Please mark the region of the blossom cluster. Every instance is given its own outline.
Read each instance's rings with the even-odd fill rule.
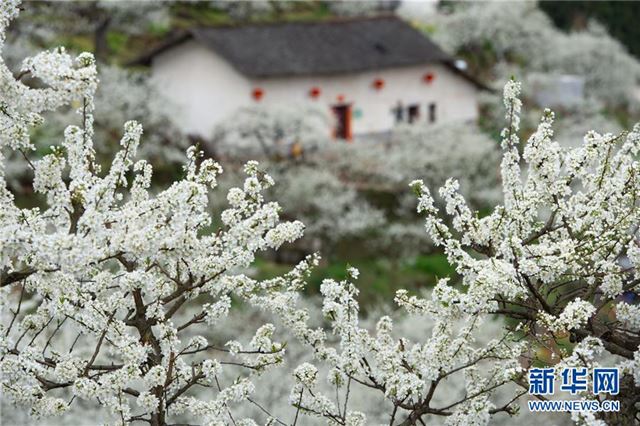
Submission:
[[[36,418],[63,414],[80,401],[91,401],[111,414],[111,421],[121,425],[141,421],[156,425],[196,418],[204,424],[256,424],[253,419],[233,416],[237,404],[253,404],[268,416],[268,424],[287,424],[255,401],[258,379],[283,364],[286,344],[276,337],[276,323],[305,349],[305,357],[290,373],[293,383],[288,400],[294,409],[293,425],[303,416],[312,416],[332,424],[359,426],[370,423],[363,409],[352,404],[352,389],[358,387],[385,399],[390,424],[418,424],[433,416],[442,416],[448,425],[487,424],[496,414],[516,414],[521,390],[497,402],[498,390],[522,384],[528,368],[538,362],[555,362],[565,366],[596,366],[603,355],[610,355],[622,372],[620,419],[632,422],[636,415],[633,397],[640,385],[639,311],[633,301],[639,289],[640,244],[638,240],[640,125],[621,135],[588,133],[581,146],[565,149],[554,140],[552,111],[545,111],[535,132],[520,146],[521,84],[511,80],[504,88],[507,126],[502,133],[502,203],[484,216],[468,204],[456,179],[445,180],[437,201],[423,180],[411,182],[429,239],[443,250],[461,280],[441,279],[428,296],[397,292],[395,302],[413,321],[431,317],[434,327],[425,335],[398,333],[392,316],[383,314],[372,328],[365,325],[358,300],[358,270],[350,267],[344,280],[325,279],[321,286],[323,323],[314,324],[302,300],[302,290],[319,257],[312,254],[284,275],[258,281],[245,273],[260,251],[274,250],[301,237],[304,227],[299,221],[281,221],[281,206],[264,198],[275,181],[254,160],[244,164],[245,181],[226,192],[227,209],[212,217],[209,194],[217,187],[221,166],[194,147],[187,150],[182,178],[157,193],[150,190],[153,167],[136,157],[144,129],[135,120],[124,123],[119,149],[105,172],[95,159],[93,120],[97,70],[91,54],[72,57],[61,48],[25,59],[21,71],[43,82],[38,88],[28,86],[0,60],[0,85],[6,95],[0,105],[0,150],[21,152],[28,160],[33,146],[29,133],[44,120],[43,113],[76,104],[81,124],[65,127],[63,141],[40,160],[28,161],[34,174],[33,189],[47,201],[42,208],[20,208],[4,177],[7,158],[0,154],[0,368],[3,399],[28,407]],[[261,324],[250,338],[235,336],[220,344],[212,333],[228,316],[235,301],[269,312],[277,321]],[[497,337],[479,346],[477,341],[494,315],[511,320]],[[17,15],[19,1],[9,0],[0,4],[0,49],[8,23]],[[562,338],[575,345],[572,351],[556,350],[549,361],[534,354],[536,346],[555,348]],[[442,399],[443,383],[455,376],[464,377],[464,391]],[[576,422],[602,424],[592,413],[575,414]]]

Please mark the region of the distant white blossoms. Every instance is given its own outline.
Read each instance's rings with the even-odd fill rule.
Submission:
[[[546,73],[551,77],[568,74],[585,76],[585,95],[608,105],[621,106],[627,104],[638,104],[633,94],[640,74],[640,62],[628,52],[624,45],[610,35],[602,25],[590,20],[584,30],[567,32],[557,28],[536,2],[512,2],[507,7],[501,2],[468,2],[453,4],[448,13],[434,13],[427,18],[432,37],[452,53],[464,52],[478,55],[484,69],[492,60],[497,62],[493,72],[504,75],[507,69],[512,75],[516,69],[519,76],[534,73]]]
[[[408,315],[433,317],[433,331],[425,336],[397,336],[390,316],[381,316],[374,329],[361,326],[356,269],[349,268],[348,279],[322,281],[322,311],[328,327],[310,327],[310,313],[299,305],[301,291],[319,257],[311,255],[283,276],[257,281],[243,273],[261,252],[301,238],[304,227],[300,222],[281,222],[279,204],[265,201],[263,193],[275,183],[255,162],[246,163],[244,183],[226,194],[230,207],[214,219],[209,212],[209,192],[216,187],[221,167],[192,148],[187,151],[184,177],[158,193],[149,192],[152,168],[135,157],[143,128],[133,120],[124,124],[120,150],[104,173],[95,160],[93,144],[93,96],[97,83],[95,63],[87,53],[73,59],[60,49],[25,60],[24,70],[43,81],[44,88],[28,88],[0,62],[0,84],[4,95],[0,104],[0,149],[31,155],[30,129],[42,122],[42,113],[76,102],[83,125],[66,127],[62,144],[33,162],[34,190],[46,198],[46,208],[19,208],[4,179],[6,158],[0,155],[0,278],[2,317],[0,329],[0,367],[3,398],[28,407],[36,418],[64,414],[79,397],[101,406],[119,425],[141,421],[159,425],[194,419],[205,424],[255,424],[254,420],[233,418],[236,404],[255,404],[256,377],[282,364],[285,344],[274,340],[276,325],[263,323],[248,341],[239,337],[219,344],[203,334],[228,315],[234,300],[274,313],[289,335],[304,344],[308,358],[292,372],[295,383],[288,397],[296,416],[286,422],[258,405],[271,423],[302,424],[301,416],[312,415],[334,425],[366,425],[366,415],[350,401],[351,387],[360,386],[388,400],[390,424],[417,425],[431,416],[443,416],[447,425],[486,425],[496,413],[515,414],[519,392],[502,401],[491,399],[498,389],[513,383],[522,384],[528,368],[536,362],[593,365],[602,353],[614,354],[623,374],[621,396],[635,395],[640,384],[639,309],[628,301],[636,297],[640,280],[638,238],[640,186],[640,127],[620,136],[590,132],[581,147],[564,151],[553,140],[553,114],[548,110],[521,152],[519,139],[520,85],[512,81],[504,88],[508,125],[503,132],[502,176],[504,203],[483,216],[467,205],[456,180],[448,180],[440,190],[447,221],[423,181],[412,182],[430,239],[443,249],[461,280],[440,280],[428,298],[400,291],[394,300]],[[479,348],[475,339],[494,315],[511,319],[503,334]],[[573,352],[558,349],[549,360],[535,356],[540,345],[553,347],[562,337],[577,343]],[[440,398],[441,384],[454,375],[465,377],[465,392]],[[17,15],[17,0],[0,3],[0,42],[10,19]],[[623,398],[621,416],[632,421],[636,409]],[[335,389],[328,395],[318,387],[323,375]],[[206,396],[193,390],[204,387]]]

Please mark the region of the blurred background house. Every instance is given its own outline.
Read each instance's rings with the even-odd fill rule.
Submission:
[[[70,52],[93,51],[99,63],[100,83],[96,97],[96,155],[106,169],[119,145],[123,123],[134,118],[146,129],[139,155],[154,166],[154,179],[162,185],[181,175],[185,149],[195,142],[225,168],[225,182],[241,182],[244,161],[256,160],[280,182],[273,194],[289,217],[302,220],[308,225],[305,252],[326,249],[332,253],[342,250],[373,256],[402,259],[400,247],[411,257],[431,255],[421,219],[415,215],[415,198],[406,184],[419,177],[435,189],[453,175],[477,208],[489,208],[500,201],[499,180],[500,133],[505,123],[501,89],[512,75],[523,82],[523,140],[535,129],[545,106],[556,108],[555,137],[564,147],[579,144],[588,129],[619,133],[640,119],[639,95],[640,63],[630,52],[640,52],[633,23],[640,14],[640,8],[633,3],[535,2],[363,1],[140,1],[114,2],[26,2],[21,19],[13,24],[3,54],[17,76],[25,56],[63,44]],[[80,124],[78,115],[71,109],[50,117],[34,136],[40,156],[69,124]],[[38,205],[24,185],[30,175],[30,165],[20,156],[14,156],[7,179],[28,194],[23,202]],[[336,139],[357,139],[351,144],[333,143]]]
[[[550,2],[350,1],[119,1],[25,1],[20,19],[13,23],[2,53],[17,77],[24,57],[63,45],[72,53],[92,51],[97,57],[100,83],[96,96],[96,157],[105,171],[109,168],[127,120],[138,120],[145,128],[139,156],[154,166],[154,183],[159,189],[183,175],[186,148],[195,142],[188,134],[212,143],[199,144],[206,154],[222,164],[225,170],[211,207],[220,210],[226,205],[226,188],[243,183],[243,163],[255,159],[277,182],[268,197],[280,201],[285,217],[302,220],[307,226],[305,239],[291,249],[290,263],[309,252],[323,251],[329,271],[345,269],[333,263],[347,258],[378,284],[363,289],[362,298],[392,297],[395,288],[433,283],[436,277],[455,276],[443,253],[437,251],[425,235],[423,220],[415,214],[416,201],[407,184],[418,177],[434,190],[454,176],[472,206],[486,212],[500,202],[500,134],[506,120],[500,90],[512,75],[523,82],[522,140],[534,131],[545,106],[555,107],[554,137],[564,148],[580,144],[586,131],[619,132],[640,120],[640,72],[638,26],[639,2]],[[36,149],[32,161],[47,153],[69,124],[81,125],[80,117],[73,108],[51,115],[33,134]],[[12,155],[5,177],[20,195],[21,205],[41,207],[45,201],[36,197],[30,187],[31,167],[22,155]],[[269,259],[257,271],[265,274],[283,259]],[[356,143],[334,143],[334,136],[357,139]],[[42,83],[23,74],[22,80],[35,86]],[[476,80],[484,82],[494,90],[486,91]]]
[[[193,28],[167,38],[154,49],[135,60],[133,64],[150,66],[152,78],[163,93],[177,104],[184,117],[180,122],[184,132],[208,139],[219,122],[229,119],[238,108],[259,104],[275,106],[314,103],[332,112],[335,119],[333,137],[350,140],[355,136],[385,133],[398,123],[443,123],[476,121],[478,114],[478,92],[486,87],[466,73],[454,59],[419,31],[397,16],[386,16],[337,19],[319,22],[282,22]]]

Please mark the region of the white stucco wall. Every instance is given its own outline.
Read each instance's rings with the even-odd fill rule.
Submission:
[[[411,104],[420,104],[421,120],[427,120],[427,104],[436,103],[437,123],[475,120],[477,116],[477,88],[469,82],[441,64],[405,67],[343,75],[325,75],[283,78],[247,79],[223,59],[198,43],[189,41],[157,56],[152,63],[152,75],[162,91],[181,107],[183,130],[209,138],[216,123],[233,113],[239,107],[257,104],[251,95],[254,88],[263,88],[264,94],[260,104],[295,104],[312,101],[328,107],[338,103],[351,103],[353,110],[352,130],[354,135],[368,133],[387,131],[394,125],[395,119],[392,110],[400,101],[405,107]],[[321,96],[311,101],[308,91],[313,87],[321,88]],[[379,78],[386,82],[381,90],[373,88],[373,81]],[[423,81],[424,74],[429,72],[436,76],[429,85]]]
[[[229,63],[202,45],[194,41],[188,41],[155,57],[152,62],[152,79],[162,93],[170,99],[178,106],[178,121],[186,133],[199,135],[205,138],[210,138],[216,123],[240,107],[251,104],[253,100],[250,95],[252,83],[231,67]]]
[[[435,103],[438,123],[471,120],[477,119],[477,89],[441,64],[398,68],[338,76],[321,76],[299,77],[284,79],[263,79],[254,81],[255,85],[263,88],[265,93],[262,103],[302,102],[310,100],[308,93],[311,87],[318,86],[321,90],[321,95],[313,102],[329,105],[340,103],[339,96],[343,97],[343,102],[352,104],[354,113],[353,122],[353,133],[357,134],[387,131],[393,127],[396,120],[392,110],[400,101],[405,107],[411,104],[420,105],[421,120],[427,120],[427,104]],[[384,86],[380,91],[373,88],[373,81],[378,78],[384,80]],[[423,75],[428,72],[434,73],[435,77],[429,85],[423,81]]]

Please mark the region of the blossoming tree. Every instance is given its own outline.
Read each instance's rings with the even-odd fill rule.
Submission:
[[[499,176],[500,151],[499,144],[480,130],[475,124],[418,124],[397,126],[390,132],[388,141],[380,142],[365,141],[352,144],[335,144],[318,153],[314,159],[320,166],[331,171],[343,181],[366,196],[370,203],[384,212],[386,223],[366,236],[368,243],[383,256],[390,258],[406,259],[430,251],[433,247],[424,230],[421,218],[415,213],[415,196],[406,183],[420,176],[428,187],[441,186],[449,177],[454,176],[459,180],[463,193],[472,206],[480,209],[492,206],[500,199]],[[436,199],[436,205],[442,200]]]
[[[522,170],[519,143],[520,84],[511,80],[505,87],[504,97],[509,125],[502,133],[504,153],[501,168],[505,203],[483,218],[467,206],[455,180],[449,180],[440,190],[451,223],[444,222],[427,187],[419,180],[411,184],[419,197],[418,211],[426,215],[426,228],[434,243],[442,247],[462,279],[462,289],[444,279],[439,282],[428,300],[408,295],[406,291],[398,292],[396,302],[412,314],[428,314],[437,320],[433,334],[422,342],[391,338],[391,319],[382,317],[374,334],[358,326],[357,288],[349,282],[326,281],[322,288],[325,315],[332,319],[334,333],[341,339],[338,351],[299,332],[316,354],[334,368],[329,379],[338,386],[346,387],[344,398],[346,408],[350,385],[360,385],[382,392],[393,402],[391,424],[417,424],[428,415],[448,415],[447,424],[486,424],[493,413],[514,410],[513,401],[528,392],[524,374],[538,359],[530,349],[539,346],[550,348],[557,367],[579,367],[616,366],[621,370],[620,412],[603,414],[601,419],[588,412],[571,413],[578,423],[599,424],[633,424],[637,415],[636,400],[640,384],[639,345],[640,307],[630,302],[637,298],[640,245],[637,238],[639,216],[638,199],[640,163],[636,160],[640,147],[640,125],[625,135],[588,133],[581,147],[563,151],[552,138],[553,113],[547,110],[536,132],[527,140],[522,157],[527,167]],[[348,414],[326,396],[314,394],[317,370],[307,363],[295,371],[299,381],[290,400],[310,413],[348,422]],[[473,348],[473,334],[482,332],[481,323],[494,314],[514,320],[514,329],[482,348]],[[465,395],[442,407],[431,403],[440,383],[451,375],[463,372],[468,381]],[[488,399],[494,390],[513,381],[524,388],[503,405],[497,406]],[[555,343],[564,338],[576,344],[572,351],[560,350]],[[603,398],[583,391],[584,398]],[[463,327],[453,326],[462,320]]]
[[[564,32],[555,27],[547,15],[538,7],[537,2],[511,2],[507,8],[501,3],[487,2],[463,2],[450,5],[451,10],[446,14],[431,14],[426,23],[435,28],[432,36],[449,51],[465,55],[474,62],[477,70],[501,82],[504,75],[503,66],[507,63],[517,68],[520,76],[533,72],[548,73],[550,77],[566,74],[576,74],[585,77],[585,95],[598,100],[607,105],[637,107],[637,100],[633,94],[640,71],[640,63],[619,41],[610,36],[601,25],[591,21],[586,30],[569,33]]]
[[[256,282],[235,271],[250,264],[256,252],[300,237],[303,226],[298,222],[279,223],[277,204],[264,202],[261,192],[272,184],[271,178],[257,169],[257,163],[247,163],[245,186],[228,191],[229,208],[222,214],[220,230],[206,232],[212,218],[207,213],[207,192],[215,186],[220,167],[210,159],[202,160],[194,149],[189,150],[184,178],[156,195],[148,193],[152,171],[148,162],[134,160],[143,129],[135,122],[125,123],[121,150],[103,175],[93,158],[93,97],[97,83],[95,62],[89,53],[72,58],[61,48],[24,60],[22,72],[42,81],[45,88],[36,89],[26,86],[0,62],[0,84],[2,88],[0,147],[19,151],[27,158],[32,147],[28,131],[42,121],[41,113],[79,101],[82,125],[66,127],[62,146],[51,147],[51,153],[31,163],[34,190],[46,197],[46,209],[20,209],[4,180],[4,156],[0,168],[0,282],[4,312],[0,344],[3,397],[30,406],[34,416],[58,415],[68,409],[76,397],[97,401],[111,411],[121,424],[142,420],[158,425],[166,424],[167,413],[190,412],[213,424],[230,402],[246,398],[251,391],[250,377],[280,362],[283,345],[272,341],[273,325],[263,325],[248,345],[230,341],[227,347],[213,347],[192,328],[208,327],[227,314],[233,297],[264,303],[291,284],[291,278]],[[174,322],[175,314],[197,296],[207,300],[193,317]],[[1,3],[0,34],[17,12],[17,0]],[[216,388],[216,395],[206,401],[196,400],[187,393],[195,385]],[[227,387],[216,378],[228,367],[248,370]],[[200,359],[207,350],[233,354],[235,360]],[[72,388],[73,397],[68,402],[55,393]],[[71,342],[58,336],[77,335]]]
[[[223,164],[227,175],[225,181],[221,183],[221,188],[241,180],[238,171],[243,161],[258,159],[279,184],[271,188],[266,194],[280,203],[283,217],[294,218],[305,222],[305,238],[296,242],[296,248],[308,253],[321,249],[326,252],[332,248],[331,244],[348,238],[371,234],[384,223],[383,213],[372,206],[353,188],[329,168],[333,158],[327,159],[321,154],[334,144],[330,137],[332,120],[327,111],[311,104],[301,103],[294,106],[262,105],[237,109],[232,118],[217,126],[211,140],[212,149]],[[224,192],[212,193],[213,205],[219,205]]]
[[[319,107],[306,103],[302,103],[293,106],[271,105],[259,105],[240,108],[215,128],[211,141],[216,154],[233,159],[262,158],[273,160],[292,158],[300,158],[316,150],[322,146],[330,142],[331,127],[332,121],[328,113]]]
[[[234,404],[254,404],[264,413],[268,424],[302,424],[304,415],[313,415],[333,425],[366,425],[366,413],[349,398],[354,387],[383,396],[389,405],[389,424],[418,425],[437,415],[450,424],[487,424],[492,416],[516,413],[518,399],[527,393],[526,372],[538,360],[533,348],[549,347],[558,366],[618,366],[622,373],[619,413],[572,413],[575,422],[593,424],[631,424],[637,416],[636,401],[640,379],[640,308],[631,302],[639,287],[638,210],[640,127],[619,136],[589,132],[581,147],[564,150],[552,139],[553,114],[547,111],[520,154],[518,132],[520,107],[518,82],[507,83],[504,95],[509,124],[503,133],[502,179],[504,203],[482,218],[465,203],[455,180],[448,180],[440,191],[449,220],[443,219],[427,187],[420,180],[412,183],[432,241],[443,248],[461,278],[460,285],[443,278],[426,298],[399,291],[394,301],[410,315],[432,317],[435,323],[430,334],[412,338],[395,335],[391,318],[383,315],[373,331],[361,325],[355,284],[359,271],[350,268],[347,281],[326,280],[322,285],[323,313],[330,327],[310,326],[309,313],[299,302],[306,275],[317,259],[310,257],[284,276],[258,282],[241,273],[260,250],[278,247],[301,236],[303,224],[279,221],[277,204],[265,202],[261,192],[274,183],[254,162],[247,163],[245,184],[227,192],[230,208],[221,213],[218,229],[213,229],[206,195],[216,184],[220,166],[190,148],[183,178],[154,196],[149,190],[152,167],[134,157],[143,131],[136,122],[125,123],[120,151],[104,174],[94,160],[92,114],[97,71],[91,55],[83,54],[74,59],[59,49],[24,60],[23,71],[42,81],[44,88],[29,88],[1,62],[0,148],[30,155],[29,130],[42,121],[42,113],[79,100],[81,125],[67,127],[62,144],[32,165],[34,189],[46,198],[46,208],[19,208],[4,179],[5,157],[0,157],[0,280],[1,299],[0,362],[2,397],[29,407],[35,417],[63,414],[78,400],[91,400],[111,413],[116,425],[138,422],[163,425],[194,418],[204,424],[256,424],[253,420],[234,417]],[[233,340],[218,346],[204,337],[230,310],[232,300],[251,304],[276,314],[288,334],[306,346],[310,358],[292,371],[296,383],[289,396],[295,415],[288,420],[262,406],[255,400],[253,378],[282,363],[285,344],[274,341],[274,324],[261,325],[248,343]],[[484,345],[475,345],[475,338],[494,315],[508,320],[502,334]],[[17,12],[18,0],[0,4],[0,35]],[[455,376],[465,377],[466,391],[442,396],[444,382]],[[324,370],[334,391],[331,395],[319,389],[318,380]],[[495,401],[496,390],[516,386],[510,397]],[[571,350],[556,348],[560,338],[571,341]],[[584,393],[584,398],[599,399],[605,396]]]
[[[119,147],[119,135],[123,123],[128,120],[144,120],[146,142],[140,146],[139,155],[154,166],[156,175],[169,172],[173,176],[174,171],[183,161],[188,139],[178,128],[179,116],[178,110],[169,99],[163,97],[146,73],[125,69],[112,65],[102,64],[98,70],[99,85],[94,96],[94,103],[98,106],[94,114],[94,138],[101,141],[96,146],[96,162],[108,164]],[[25,9],[27,16],[22,15],[19,21],[13,22],[3,48],[3,59],[11,71],[19,75],[22,61],[25,57],[37,55],[42,46],[55,46],[62,30],[54,24],[47,25],[52,21],[56,23],[74,21],[75,15],[67,16],[68,12],[76,9],[95,7],[90,5],[81,5],[77,2],[67,3],[52,12],[53,5],[41,2],[31,2]],[[69,124],[80,124],[81,117],[75,113],[77,105],[71,105],[45,115],[45,122],[32,133],[31,141],[38,153],[46,152],[52,139],[58,137]],[[29,165],[19,152],[8,152],[5,167],[5,178],[14,190],[29,188]],[[132,9],[134,5],[123,2],[106,2],[112,4],[103,6]],[[25,74],[21,79],[27,85],[39,83]],[[74,31],[81,27],[85,25],[74,25]],[[153,5],[146,5],[142,10],[147,10]],[[47,16],[47,21],[43,24],[42,16]]]

